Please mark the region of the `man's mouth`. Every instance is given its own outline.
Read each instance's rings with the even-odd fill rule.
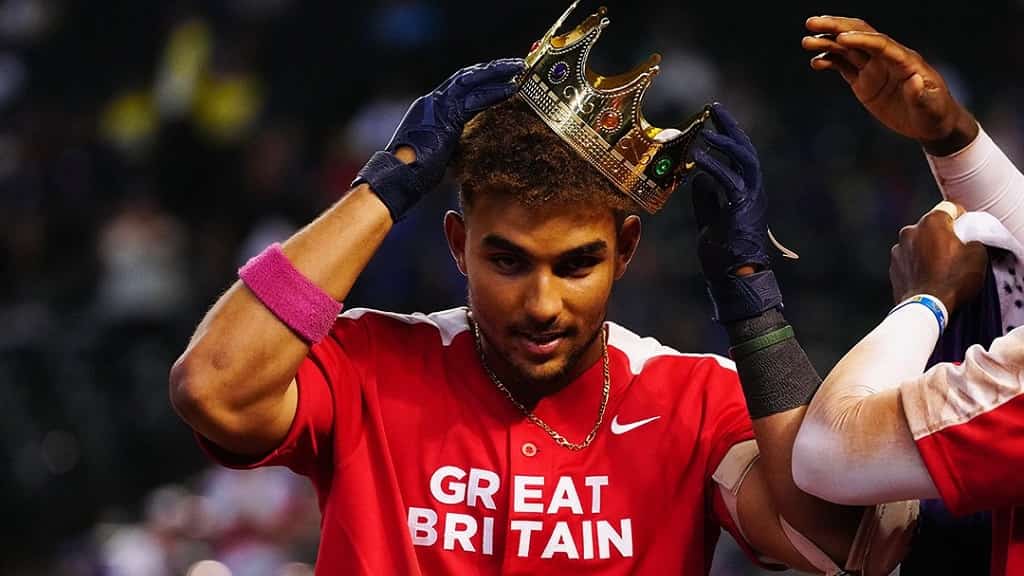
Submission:
[[[525,332],[518,332],[517,336],[522,343],[525,350],[529,355],[536,357],[547,357],[552,355],[558,348],[568,335],[566,331],[559,331],[557,332],[545,332],[541,333]]]

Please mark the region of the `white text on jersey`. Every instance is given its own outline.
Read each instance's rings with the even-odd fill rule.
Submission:
[[[508,529],[510,536],[507,545],[515,548],[517,557],[536,557],[550,559],[560,556],[569,559],[610,559],[614,552],[619,557],[633,557],[632,523],[630,518],[619,519],[617,527],[607,519],[582,519],[584,515],[601,514],[602,492],[609,484],[608,476],[584,476],[581,490],[577,490],[577,482],[571,476],[560,476],[548,494],[545,487],[546,478],[542,476],[514,475],[512,479],[513,507]],[[494,518],[486,516],[479,519],[473,515],[456,512],[440,512],[433,508],[411,506],[408,510],[408,524],[413,544],[417,546],[436,546],[440,537],[442,549],[450,551],[457,549],[489,555],[494,555]],[[431,495],[438,505],[464,505],[472,508],[496,510],[495,497],[501,489],[501,477],[489,470],[470,468],[468,472],[456,466],[442,466],[433,473],[430,480]],[[564,510],[582,518],[571,520],[545,521],[543,516],[560,515]],[[539,519],[523,519],[524,514],[542,515]]]

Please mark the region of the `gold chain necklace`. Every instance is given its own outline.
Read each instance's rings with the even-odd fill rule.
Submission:
[[[578,451],[588,447],[594,440],[602,424],[610,392],[610,381],[609,358],[607,346],[607,335],[603,326],[601,330],[603,362],[603,384],[602,397],[596,422],[587,436],[579,443],[572,442],[555,430],[516,399],[488,365],[484,353],[481,333],[477,324],[467,310],[467,318],[474,334],[476,349],[485,372],[496,387],[534,424],[543,430],[560,446],[572,451]]]

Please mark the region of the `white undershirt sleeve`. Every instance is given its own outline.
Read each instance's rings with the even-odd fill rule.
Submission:
[[[1024,244],[1024,176],[980,126],[979,133],[973,142],[963,149],[949,156],[939,157],[925,154],[934,177],[944,197],[965,207],[967,211],[985,211],[998,218],[1018,241]]]
[[[899,308],[856,345],[836,366],[826,378],[810,405],[794,445],[793,470],[795,483],[805,491],[827,500],[847,505],[868,505],[937,496],[937,491],[917,449],[899,404],[899,386],[905,380],[920,376],[938,339],[939,331],[935,316],[926,306],[913,304]]]

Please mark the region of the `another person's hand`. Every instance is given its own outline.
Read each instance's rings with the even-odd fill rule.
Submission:
[[[524,70],[525,64],[522,59],[502,59],[461,69],[433,91],[417,99],[408,110],[384,151],[375,153],[360,172],[353,186],[366,182],[388,208],[393,220],[398,221],[418,200],[437,186],[442,179],[466,123],[479,112],[511,97],[518,90],[513,78]]]
[[[807,19],[805,28],[813,34],[802,39],[804,49],[818,54],[810,60],[814,70],[836,70],[850,86],[857,98],[871,114],[891,130],[921,143],[929,153],[938,156],[949,155],[967,146],[978,133],[978,126],[972,115],[954,99],[940,74],[914,50],[906,47],[857,18],[821,16]]]
[[[936,208],[921,218],[917,224],[905,227],[900,231],[898,244],[892,248],[889,273],[895,302],[899,302],[917,294],[930,294],[939,298],[951,315],[956,308],[976,295],[983,284],[988,260],[986,247],[978,242],[963,243],[956,235],[953,228],[954,220],[950,213]],[[963,211],[961,207],[956,207],[958,215]]]
[[[692,176],[692,199],[698,230],[697,250],[714,308],[715,319],[724,323],[757,316],[767,310],[782,305],[781,295],[770,267],[766,218],[767,203],[763,188],[761,171],[755,147],[736,121],[720,103],[712,106],[711,117],[717,131],[706,125],[702,133],[704,144],[694,151],[694,160],[698,168]]]

